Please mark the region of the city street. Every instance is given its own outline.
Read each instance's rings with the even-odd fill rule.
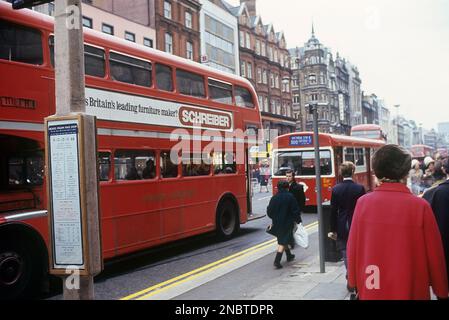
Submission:
[[[218,242],[212,234],[206,235],[185,240],[147,252],[123,258],[112,263],[107,263],[104,272],[95,279],[95,299],[122,299],[146,289],[156,286],[175,278],[249,249],[253,248],[258,245],[275,239],[264,231],[266,227],[270,222],[270,218],[266,217],[252,221],[242,226],[238,236],[226,242]],[[225,266],[218,270],[219,274],[212,275],[218,277],[214,281],[198,282],[193,279],[186,281],[190,290],[186,292],[182,291],[169,292],[170,298],[177,299],[247,299],[246,291],[241,288],[259,288],[255,284],[263,285],[267,279],[275,280],[289,270],[280,271],[274,270],[272,263],[274,251],[273,240],[269,246],[263,247],[264,251],[244,257],[244,265],[237,267]],[[259,193],[257,186],[253,199],[253,212],[264,214],[272,193]],[[308,250],[298,248],[294,250],[298,257],[298,262],[303,257],[312,253],[318,254],[316,245],[312,245]],[[316,221],[316,214],[303,214],[304,226],[309,225]],[[61,299],[62,295],[54,293],[48,299]],[[213,296],[209,295],[211,290],[215,292]],[[172,294],[180,294],[172,297]]]
[[[250,301],[299,300],[447,300],[449,271],[449,113],[444,93],[449,83],[449,45],[440,39],[449,39],[449,1],[339,1],[199,0],[91,0],[0,0],[0,301],[37,300],[41,303],[62,304],[66,301],[97,300],[119,301],[156,300],[158,304],[183,305],[170,316],[208,316],[206,309],[183,309],[189,301],[214,302],[211,312],[220,315],[216,306],[223,301]],[[231,315],[264,315],[246,310],[232,309]],[[302,211],[302,226],[296,227],[298,212]],[[285,314],[266,312],[278,320]],[[428,43],[432,43],[432,56],[428,55]],[[245,304],[256,309],[263,305]]]

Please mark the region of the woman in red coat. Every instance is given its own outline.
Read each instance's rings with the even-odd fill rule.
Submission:
[[[355,210],[348,241],[348,282],[349,286],[356,289],[360,299],[430,300],[430,286],[438,298],[448,298],[448,286],[445,261],[441,238],[431,207],[426,201],[413,195],[406,186],[406,179],[411,163],[411,156],[406,150],[396,145],[386,145],[378,150],[373,157],[373,169],[381,185],[371,193],[359,198]]]

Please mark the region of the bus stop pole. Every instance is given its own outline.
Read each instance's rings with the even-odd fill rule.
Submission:
[[[319,249],[320,269],[320,273],[325,273],[325,235],[323,215],[322,204],[322,185],[321,181],[320,158],[320,147],[319,143],[318,120],[318,104],[309,104],[309,111],[313,116],[313,126],[314,138],[315,158],[316,182],[316,190],[317,208],[319,227]]]
[[[76,114],[83,114],[83,124],[87,136],[83,137],[85,149],[84,157],[81,161],[86,173],[84,189],[82,197],[86,200],[87,223],[87,250],[89,257],[85,268],[90,270],[88,275],[79,275],[78,285],[74,286],[67,285],[73,277],[66,269],[67,276],[61,276],[63,283],[63,300],[94,300],[94,275],[99,273],[102,269],[101,238],[99,227],[98,185],[97,170],[96,130],[95,117],[85,115],[86,108],[85,101],[84,45],[81,4],[81,0],[56,0],[55,5],[55,77],[56,115],[60,117]]]

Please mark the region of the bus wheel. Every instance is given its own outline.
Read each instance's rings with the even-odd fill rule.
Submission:
[[[14,242],[13,238],[7,238],[6,240],[0,236],[0,300],[5,299],[12,299],[32,297],[37,291],[41,282],[42,270],[40,262],[40,257],[37,249],[25,244]]]
[[[219,206],[217,210],[217,217],[216,222],[217,226],[216,226],[218,237],[223,240],[227,240],[234,236],[238,232],[240,224],[239,219],[238,213],[235,204],[231,200],[227,199],[222,201]]]

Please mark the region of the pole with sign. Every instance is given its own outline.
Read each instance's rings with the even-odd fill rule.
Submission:
[[[50,239],[49,244],[49,270],[51,274],[61,276],[63,280],[63,294],[65,300],[94,299],[93,277],[103,270],[99,213],[99,196],[96,118],[85,113],[84,50],[82,27],[81,0],[57,0],[55,4],[55,68],[56,114],[45,119],[45,139],[46,177],[47,185]],[[29,8],[34,5],[50,2],[45,0],[13,0],[13,9]]]
[[[323,216],[322,205],[322,185],[321,181],[320,158],[320,147],[319,143],[318,120],[318,104],[309,104],[309,113],[313,115],[313,130],[314,134],[313,141],[314,139],[315,159],[316,185],[317,204],[317,208],[319,225],[319,246],[320,268],[320,273],[325,273],[325,233]]]

